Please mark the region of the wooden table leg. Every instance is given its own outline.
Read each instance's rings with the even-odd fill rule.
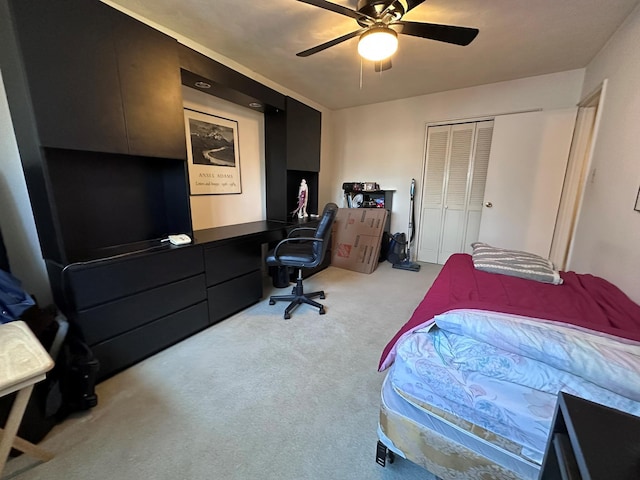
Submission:
[[[0,440],[0,475],[4,469],[11,449],[28,402],[35,384],[32,384],[18,391],[5,426],[4,431]]]

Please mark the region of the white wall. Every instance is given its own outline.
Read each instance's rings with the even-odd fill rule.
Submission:
[[[395,190],[391,223],[392,232],[400,231],[407,232],[409,216],[409,188],[412,177],[421,186],[427,123],[480,118],[500,114],[540,109],[555,109],[575,106],[579,99],[584,75],[584,69],[570,71],[433,94],[337,111],[332,114],[332,132],[333,138],[331,168],[333,172],[331,192],[335,201],[342,205],[342,182],[365,181],[378,182],[382,189]],[[420,195],[419,189],[416,193],[416,222],[419,215]]]
[[[579,272],[588,272],[605,278],[618,286],[636,302],[640,304],[640,212],[633,210],[640,182],[640,56],[637,49],[640,44],[640,7],[637,7],[603,49],[586,68],[583,97],[597,88],[604,79],[608,79],[606,95],[601,116],[601,121],[593,154],[591,172],[585,191],[585,197],[576,230],[576,238],[568,268]]]
[[[266,219],[265,184],[265,160],[264,115],[260,112],[253,111],[188,87],[182,87],[183,103],[186,108],[228,119],[238,121],[238,135],[240,166],[241,193],[224,195],[192,195],[190,199],[193,230],[197,230],[240,223],[257,221]]]
[[[40,305],[46,305],[50,303],[52,298],[46,272],[46,268],[41,254],[34,220],[25,181],[8,105],[2,76],[0,71],[0,225],[10,261],[12,272],[16,277],[22,281],[24,289],[36,296]]]

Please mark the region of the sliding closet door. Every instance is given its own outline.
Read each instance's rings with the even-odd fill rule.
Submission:
[[[426,156],[426,167],[421,207],[420,231],[417,260],[443,264],[451,254],[468,250],[469,244],[477,239],[479,229],[487,167],[491,143],[492,121],[485,121],[441,126],[428,128]]]
[[[548,258],[575,121],[576,108],[515,114],[496,117],[488,169],[479,236],[479,240],[501,247],[529,251]]]

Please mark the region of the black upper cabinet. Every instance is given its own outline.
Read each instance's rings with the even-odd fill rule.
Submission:
[[[16,28],[41,142],[46,147],[169,158],[186,159],[177,41],[98,1],[78,0],[53,1],[47,0],[19,0],[11,2]]]
[[[129,154],[155,157],[178,158],[186,158],[186,148],[178,48],[176,40],[112,8],[111,13],[121,86],[122,99],[127,128],[129,149]]]
[[[286,135],[287,169],[292,170],[318,172],[320,168],[321,116],[320,112],[290,97],[286,97]]]
[[[117,153],[128,153],[124,115],[120,92],[116,54],[112,38],[108,6],[97,1],[75,0],[61,2],[42,0],[11,1],[19,44],[26,73],[41,144],[50,147]]]

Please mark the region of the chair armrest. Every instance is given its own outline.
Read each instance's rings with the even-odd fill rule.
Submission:
[[[276,258],[278,258],[278,249],[283,245],[292,241],[313,241],[322,242],[325,240],[321,238],[309,237],[289,237],[280,241],[276,246],[273,253]]]
[[[304,230],[308,230],[315,231],[316,229],[317,228],[309,227],[296,227],[290,231],[287,237],[288,238],[290,238],[293,233]]]

